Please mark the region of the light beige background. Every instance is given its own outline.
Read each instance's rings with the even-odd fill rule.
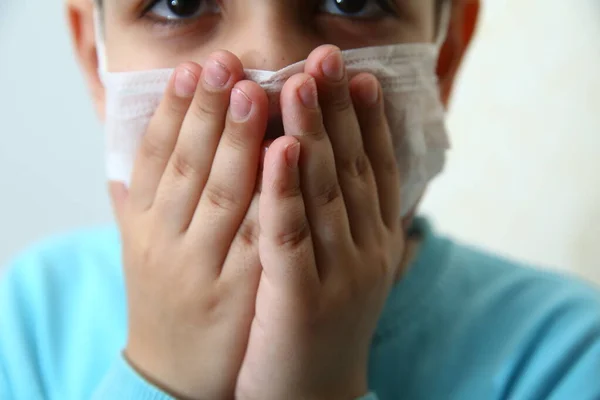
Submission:
[[[600,283],[600,2],[596,0],[491,0],[486,2],[480,33],[463,71],[451,109],[449,124],[454,147],[445,174],[434,184],[427,197],[423,209],[434,217],[440,229],[466,241],[531,262],[578,273]]]
[[[600,1],[592,0],[486,0],[480,32],[463,71],[448,119],[454,145],[445,174],[433,184],[422,209],[433,218],[438,229],[465,241],[526,261],[579,274],[600,282],[600,124]],[[30,243],[47,235],[81,226],[110,222],[110,211],[104,185],[102,151],[103,139],[72,57],[59,2],[40,0],[3,0],[0,15],[0,200],[0,265]]]

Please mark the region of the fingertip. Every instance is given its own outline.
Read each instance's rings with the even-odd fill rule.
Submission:
[[[234,54],[229,51],[225,50],[218,50],[210,54],[209,58],[218,62],[228,68],[232,75],[234,81],[238,81],[244,78],[244,74],[243,65],[240,59]]]
[[[281,105],[282,113],[284,116],[290,112],[290,110],[296,110],[295,105],[299,104],[308,109],[313,111],[319,109],[319,98],[316,81],[312,75],[305,73],[298,73],[287,80],[282,89],[280,101]]]
[[[176,70],[180,69],[184,69],[188,71],[192,74],[197,78],[198,80],[201,75],[202,71],[202,66],[195,62],[189,61],[188,62],[184,62],[177,66]]]
[[[282,136],[272,143],[267,152],[263,169],[263,181],[264,183],[262,193],[267,194],[267,197],[282,198],[288,198],[296,196],[299,192],[300,180],[298,167],[299,163],[301,145],[298,139],[292,136]]]
[[[308,81],[314,80],[314,77],[312,75],[305,73],[297,73],[289,78],[284,84],[281,91],[282,101],[285,95],[286,99],[296,95],[297,90]]]
[[[323,77],[321,66],[323,61],[331,54],[337,52],[341,52],[340,48],[334,45],[329,44],[325,44],[318,47],[313,50],[308,57],[305,66],[305,72],[313,76],[318,77]]]
[[[172,81],[174,93],[177,97],[184,99],[189,99],[193,98],[197,88],[202,69],[199,65],[191,62],[187,62],[180,65],[176,68],[173,77],[173,81]]]
[[[290,144],[285,147],[285,156],[288,167],[293,169],[297,169],[298,167],[300,155],[301,146],[300,142],[296,140],[296,142]]]
[[[234,89],[240,90],[245,93],[254,104],[261,109],[268,109],[268,97],[266,92],[260,85],[255,82],[248,80],[241,80],[235,84]]]
[[[267,95],[264,89],[254,82],[246,80],[243,80],[236,83],[231,92],[229,106],[229,117],[232,123],[236,124],[238,128],[243,130],[252,134],[256,140],[263,139],[266,128],[267,130],[269,105]]]
[[[269,147],[265,159],[265,164],[272,165],[278,165],[280,164],[279,160],[283,160],[289,167],[296,167],[299,162],[294,159],[299,158],[300,152],[300,141],[294,136],[287,135],[277,138]],[[290,166],[290,156],[292,161]]]
[[[350,90],[353,100],[363,107],[373,107],[379,104],[379,100],[381,99],[381,87],[380,83],[376,77],[369,73],[360,73],[350,81]]]

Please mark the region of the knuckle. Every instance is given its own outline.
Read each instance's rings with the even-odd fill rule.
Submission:
[[[217,96],[213,96],[206,94],[202,99],[194,101],[192,108],[195,117],[201,120],[204,120],[208,117],[216,118],[220,118],[224,117],[224,111],[225,107],[222,105],[222,101]]]
[[[216,289],[206,291],[199,297],[197,286],[192,286],[187,283],[191,290],[190,294],[185,298],[189,299],[188,310],[196,310],[200,311],[192,314],[193,317],[198,318],[200,322],[210,326],[211,325],[219,323],[226,319],[230,311],[229,308],[230,303],[226,300],[232,298],[232,288],[227,285],[221,285],[218,290]],[[190,318],[188,314],[187,318]]]
[[[185,114],[189,106],[189,103],[186,104],[185,101],[180,101],[182,100],[178,99],[171,99],[167,101],[165,105],[167,118],[180,120]]]
[[[186,179],[190,179],[197,175],[197,171],[188,158],[188,157],[181,153],[181,151],[175,151],[171,158],[171,162],[172,168],[176,176],[182,178]]]
[[[147,242],[139,243],[136,253],[139,254],[139,258],[141,262],[141,265],[150,266],[154,264],[156,260],[155,261],[155,256],[154,247]]]
[[[314,141],[320,142],[326,139],[327,135],[320,121],[319,123],[310,124],[302,129],[301,136],[311,137]]]
[[[157,139],[152,135],[145,135],[140,147],[140,151],[143,157],[150,159],[156,159],[160,160],[167,159],[168,155],[163,144]]]
[[[373,279],[378,282],[385,278],[388,274],[391,269],[390,266],[391,264],[389,258],[381,248],[374,258],[373,266],[370,270],[372,271],[372,275]]]
[[[239,242],[243,245],[249,247],[253,247],[258,243],[260,230],[258,224],[247,217],[240,226],[237,232],[237,237]]]
[[[246,133],[243,127],[239,126],[229,126],[226,130],[223,136],[226,141],[228,147],[239,152],[245,152],[251,147],[249,141],[252,136],[244,133]]]
[[[387,282],[390,277],[393,270],[391,260],[390,262],[390,257],[382,247],[376,251],[374,253],[369,263],[368,262],[369,267],[362,270],[362,272],[360,280],[364,282],[369,288],[374,288],[379,287]]]
[[[220,184],[214,183],[209,183],[206,187],[203,195],[206,199],[209,205],[214,208],[229,212],[236,210],[240,205],[240,199],[235,195],[231,189],[224,186]]]
[[[363,178],[367,176],[371,169],[370,161],[366,154],[362,150],[355,153],[355,155],[341,160],[340,170],[343,171],[349,175],[354,178]]]
[[[326,104],[326,108],[332,111],[337,112],[344,112],[348,110],[353,107],[349,92],[347,86],[343,86],[338,88],[334,90],[332,95],[328,97]]]
[[[337,180],[336,180],[323,185],[317,191],[314,197],[315,201],[317,207],[325,207],[341,199],[342,195],[341,188]]]
[[[293,122],[298,126],[297,130],[299,131],[298,134],[302,136],[309,137],[313,140],[317,141],[321,141],[327,138],[327,133],[324,125],[323,116],[320,111],[314,111],[301,116],[297,122]]]
[[[288,200],[302,198],[302,191],[300,186],[296,184],[286,184],[283,182],[278,181],[273,184],[275,193],[280,200]]]
[[[133,265],[146,270],[159,267],[162,262],[161,257],[163,253],[160,248],[165,241],[162,237],[155,224],[151,225],[143,224],[148,228],[143,232],[132,228],[124,238],[124,246],[123,244],[124,255],[126,259],[135,258]],[[129,262],[126,262],[127,265],[131,266]]]
[[[310,236],[310,229],[308,223],[305,218],[298,217],[294,219],[289,225],[288,229],[276,235],[274,238],[275,245],[286,248],[291,249],[298,247],[307,240]]]

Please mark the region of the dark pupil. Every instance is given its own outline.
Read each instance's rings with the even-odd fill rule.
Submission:
[[[171,11],[175,14],[181,17],[191,17],[197,12],[200,7],[203,0],[168,0],[168,5]]]
[[[358,13],[363,10],[368,0],[335,0],[336,3],[339,10],[345,13],[354,14]]]

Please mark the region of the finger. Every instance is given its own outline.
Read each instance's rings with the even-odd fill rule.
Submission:
[[[326,45],[319,48],[312,52],[307,61],[305,71],[314,77],[318,86],[320,102],[322,107],[324,124],[333,148],[338,177],[348,213],[353,238],[358,243],[364,243],[374,239],[376,231],[374,221],[379,221],[379,207],[376,200],[376,193],[375,182],[371,166],[363,145],[363,139],[350,94],[348,83],[348,79],[341,52],[337,47]]]
[[[215,155],[208,179],[203,191],[189,230],[200,242],[214,253],[225,255],[238,231],[250,204],[254,192],[262,141],[264,137],[268,118],[268,99],[264,90],[256,83],[249,81],[240,81],[232,92],[231,104],[227,117],[227,122]]]
[[[259,251],[264,274],[267,281],[276,287],[295,293],[310,293],[319,284],[319,279],[309,224],[307,218],[300,184],[299,161],[301,146],[298,140],[288,135],[277,139],[270,147],[265,160],[262,192],[260,198],[259,214],[260,228]]]
[[[216,150],[224,129],[227,110],[229,106],[232,87],[244,76],[240,60],[229,52],[220,51],[213,54],[205,64],[195,96],[184,119],[179,137],[168,163],[166,170],[157,192],[157,202],[167,224],[179,231],[187,230],[210,172]]]
[[[282,118],[286,135],[296,137],[302,145],[300,177],[305,206],[318,260],[324,257],[331,260],[337,252],[352,242],[347,213],[337,175],[333,151],[325,130],[319,105],[317,90],[315,80],[309,75],[302,73],[291,77],[285,84],[282,90],[281,97]]]
[[[261,271],[261,267],[258,248],[260,227],[259,226],[259,209],[260,195],[255,192],[247,212],[232,242],[228,252],[219,278],[224,282],[233,282],[240,283],[242,287],[236,290],[246,291],[247,290],[255,290]]]
[[[375,77],[370,74],[360,74],[351,81],[350,86],[353,99],[356,105],[357,115],[364,136],[368,133],[369,137],[364,140],[366,154],[368,155],[375,176],[381,217],[386,226],[391,230],[400,229],[401,215],[400,178],[391,135],[385,114],[381,86]]]
[[[150,122],[139,149],[133,170],[130,188],[132,206],[144,211],[151,207],[155,199],[156,191],[177,140],[183,119],[192,100],[202,70],[200,66],[194,63],[185,63],[177,68],[170,80],[164,97]]]

